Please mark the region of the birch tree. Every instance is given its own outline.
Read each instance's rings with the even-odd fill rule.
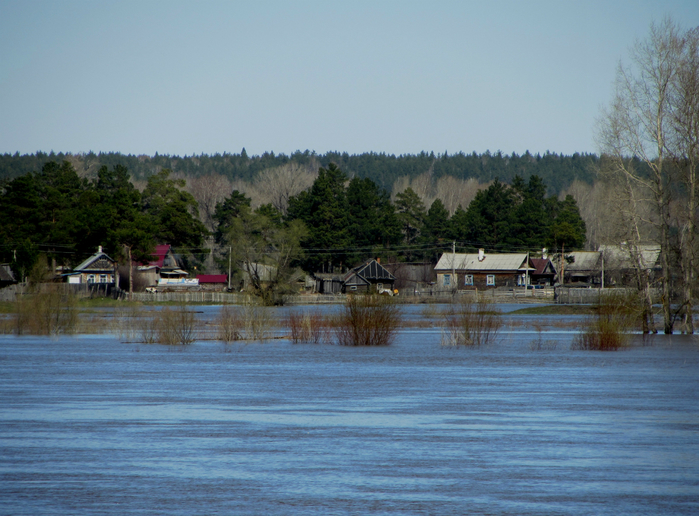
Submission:
[[[672,333],[676,314],[672,314],[672,277],[671,262],[672,199],[678,193],[673,183],[678,177],[678,164],[687,161],[678,154],[677,141],[679,119],[677,113],[679,99],[682,95],[679,88],[687,55],[687,39],[691,32],[683,34],[677,25],[668,18],[658,24],[652,24],[647,38],[636,43],[631,50],[629,65],[620,64],[617,73],[613,100],[601,123],[599,137],[603,152],[607,156],[608,171],[621,177],[627,184],[626,192],[637,192],[637,197],[630,201],[638,209],[647,204],[651,209],[650,216],[635,215],[641,223],[653,226],[656,240],[660,247],[660,260],[662,275],[660,282],[664,332]],[[692,185],[692,196],[696,188]]]

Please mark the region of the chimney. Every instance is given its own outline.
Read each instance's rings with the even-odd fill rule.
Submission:
[[[542,257],[543,259],[547,259],[547,248],[543,248],[542,251]]]
[[[478,254],[478,261],[480,262],[484,261],[485,257],[484,249],[480,248]]]
[[[377,257],[376,260],[379,265],[380,263],[380,257]]]
[[[98,253],[102,253],[102,246],[100,246],[102,245],[98,246]]]

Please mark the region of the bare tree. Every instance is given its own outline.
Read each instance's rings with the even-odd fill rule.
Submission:
[[[657,228],[657,239],[660,246],[660,260],[662,269],[661,294],[665,333],[673,333],[674,316],[671,311],[671,249],[670,244],[672,180],[676,173],[676,162],[670,148],[673,137],[673,95],[676,88],[684,47],[683,38],[677,25],[667,18],[659,24],[652,24],[648,38],[635,44],[631,51],[631,65],[627,67],[620,63],[617,73],[614,97],[610,108],[604,115],[600,128],[599,139],[612,173],[622,176],[628,183],[627,191],[641,194],[632,201],[635,208],[645,203],[652,207],[651,216],[646,220],[639,221]]]
[[[318,174],[319,165],[315,163],[305,165],[291,162],[281,166],[263,170],[257,173],[252,186],[256,191],[259,204],[271,203],[276,209],[285,214],[288,206],[289,198],[311,187]]]
[[[392,197],[394,203],[398,194],[410,188],[417,194],[426,206],[430,206],[436,199],[440,199],[451,216],[455,212],[459,205],[466,209],[479,190],[487,188],[490,183],[481,184],[475,178],[459,179],[453,176],[443,176],[435,181],[431,169],[411,179],[407,176],[400,177],[393,182]]]
[[[187,189],[194,197],[198,203],[200,220],[204,223],[209,231],[213,233],[216,228],[216,222],[214,218],[215,210],[218,203],[222,202],[231,191],[231,181],[226,177],[219,174],[209,174],[201,176],[187,178]]]
[[[669,147],[672,151],[686,198],[676,204],[677,220],[679,235],[680,267],[682,271],[683,331],[694,334],[693,313],[694,296],[693,291],[696,281],[697,213],[698,203],[697,199],[699,156],[699,27],[684,33],[681,43],[681,55],[675,85],[672,91],[672,101],[673,109],[672,120],[673,132]]]

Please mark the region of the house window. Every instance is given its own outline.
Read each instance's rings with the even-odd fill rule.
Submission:
[[[495,275],[487,275],[487,285],[490,286],[495,286]]]
[[[102,274],[101,276],[100,274],[100,283],[108,283],[107,276],[106,274]]]
[[[91,274],[89,276],[88,274],[87,281],[89,283],[94,283],[95,281],[95,276]]]
[[[377,286],[377,290],[383,290],[383,285],[382,283],[378,283]]]
[[[443,277],[443,285],[446,286],[450,286],[451,280],[451,275],[445,274]]]
[[[473,285],[473,275],[465,275],[464,280],[464,285]]]
[[[357,286],[351,286],[350,289],[351,291],[355,291],[357,290]]]

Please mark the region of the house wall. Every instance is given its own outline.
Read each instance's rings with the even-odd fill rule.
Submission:
[[[80,277],[79,283],[107,283],[109,284],[114,283],[114,273],[106,273],[97,271],[95,272],[82,272],[79,277]],[[90,279],[91,275],[93,277],[91,282]],[[71,284],[76,282],[70,281]]]
[[[490,289],[501,287],[514,287],[518,286],[518,280],[520,273],[515,274],[510,272],[503,273],[501,272],[472,272],[456,271],[456,275],[458,279],[457,289],[462,290],[477,289],[481,290]],[[437,281],[438,287],[445,289],[454,288],[453,281],[451,277],[451,283],[445,286],[445,276],[451,276],[451,272],[448,273],[437,273]],[[473,276],[473,285],[465,285],[465,278],[468,274]],[[487,285],[487,277],[492,274],[495,278],[495,285]]]

